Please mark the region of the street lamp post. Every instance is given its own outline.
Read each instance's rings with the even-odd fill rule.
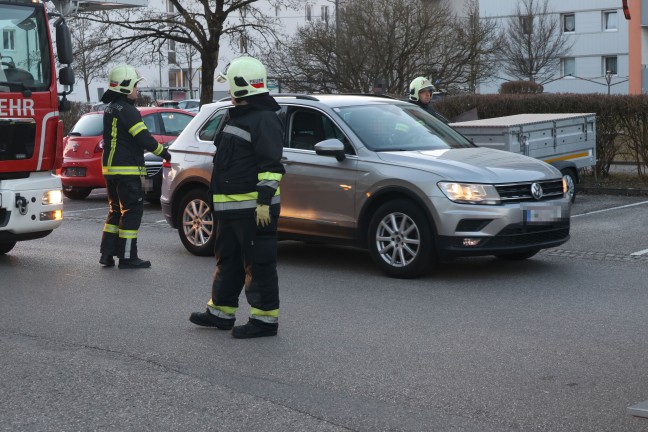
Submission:
[[[609,69],[606,73],[605,77],[607,84],[607,94],[610,95],[610,90],[613,73]]]

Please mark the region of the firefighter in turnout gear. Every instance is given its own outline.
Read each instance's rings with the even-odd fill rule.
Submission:
[[[234,338],[248,338],[277,335],[278,325],[279,301],[277,267],[277,223],[280,212],[280,182],[285,171],[281,162],[284,130],[283,125],[276,113],[281,108],[268,93],[266,69],[256,58],[245,56],[234,59],[218,77],[220,82],[228,81],[233,105],[215,139],[216,150],[211,182],[215,218],[217,222],[215,241],[216,271],[213,279],[211,297],[205,312],[193,312],[189,320],[197,325],[225,330],[231,329]],[[241,291],[243,287],[250,307],[249,321],[244,325],[234,326]]]
[[[410,83],[409,90],[409,101],[419,106],[440,120],[447,124],[450,123],[448,119],[434,109],[431,104],[432,93],[435,89],[430,80],[424,77],[417,77]]]
[[[109,86],[101,100],[108,104],[104,111],[103,124],[103,135],[104,147],[102,159],[102,171],[106,182],[109,211],[104,227],[100,250],[101,254],[100,264],[109,268],[115,265],[114,256],[119,257],[119,268],[147,268],[151,266],[151,262],[138,258],[137,238],[143,212],[143,197],[141,177],[146,175],[144,160],[144,149],[169,161],[171,157],[167,149],[157,142],[148,131],[139,112],[134,105],[138,93],[137,84],[142,80],[135,68],[127,65],[121,65],[114,68],[109,75]]]

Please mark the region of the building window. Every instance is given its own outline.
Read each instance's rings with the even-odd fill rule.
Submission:
[[[566,33],[571,33],[575,32],[575,15],[573,14],[565,14],[562,19],[563,25],[563,32]]]
[[[563,64],[563,76],[575,76],[575,59],[573,58],[564,58],[562,62]]]
[[[275,6],[275,15],[277,18],[280,14],[280,6]]]
[[[167,13],[171,14],[175,12],[175,7],[173,3],[171,1],[167,0],[166,3],[166,7]]]
[[[243,18],[245,18],[247,14],[247,6],[243,6],[239,9],[240,13],[240,16]]]
[[[527,16],[521,16],[519,17],[520,21],[520,25],[523,34],[528,35],[532,34],[533,30],[533,16],[529,15]]]
[[[312,6],[307,4],[306,7],[305,12],[306,10],[306,21],[311,21],[312,17]]]
[[[617,63],[617,58],[616,56],[613,56],[609,57],[604,57],[604,69],[603,74],[606,75],[609,73],[613,75],[617,75],[618,74]]]
[[[3,31],[3,45],[2,45],[4,50],[14,51],[15,49],[15,30],[11,29],[6,29],[4,30]]]
[[[328,23],[329,19],[329,7],[328,5],[325,5],[321,6],[321,18],[324,22]]]
[[[604,30],[607,31],[616,31],[618,30],[617,21],[617,12],[615,11],[609,11],[603,13],[604,26]]]

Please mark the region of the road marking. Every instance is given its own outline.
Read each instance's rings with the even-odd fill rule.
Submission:
[[[642,256],[640,255],[648,254],[648,249],[644,249],[644,250],[639,251],[629,254],[632,256]]]
[[[108,210],[110,208],[104,207],[100,208],[92,208],[88,209],[76,210],[64,211],[65,214],[72,214],[84,212],[93,211],[99,210],[104,211]]]
[[[166,219],[162,219],[164,220],[159,220],[154,223],[165,223],[166,221]]]
[[[632,207],[640,205],[648,204],[648,201],[642,201],[644,202],[640,202],[621,206],[615,207],[599,210],[589,212],[570,216],[573,218],[589,215],[615,210]]]

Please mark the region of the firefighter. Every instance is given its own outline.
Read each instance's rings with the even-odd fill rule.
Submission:
[[[115,266],[114,256],[119,257],[119,269],[135,269],[151,267],[151,262],[138,258],[137,239],[143,211],[142,177],[146,175],[144,160],[144,149],[167,160],[172,160],[168,150],[156,141],[146,127],[139,112],[134,105],[138,94],[137,85],[142,79],[136,69],[127,65],[120,65],[111,70],[109,77],[109,86],[102,97],[101,101],[108,104],[104,110],[103,125],[103,135],[104,147],[102,159],[102,172],[105,178],[109,205],[109,212],[104,226],[100,249],[101,255],[100,264],[107,267]]]
[[[262,63],[253,57],[245,56],[234,59],[218,77],[219,82],[228,81],[233,107],[228,110],[224,126],[215,138],[216,149],[211,182],[215,218],[217,222],[215,238],[216,271],[213,278],[211,296],[205,312],[193,312],[189,320],[196,325],[227,330],[231,329],[234,338],[251,338],[276,335],[278,328],[279,302],[277,268],[277,223],[280,212],[280,182],[285,171],[281,161],[283,146],[283,125],[276,113],[280,108],[276,101],[268,94],[266,70]],[[246,324],[234,327],[235,317],[243,287],[250,307],[249,319]]]
[[[410,83],[409,90],[409,101],[419,106],[440,120],[447,124],[449,120],[439,113],[433,108],[431,103],[432,93],[434,91],[434,87],[430,80],[424,77],[417,77]]]

